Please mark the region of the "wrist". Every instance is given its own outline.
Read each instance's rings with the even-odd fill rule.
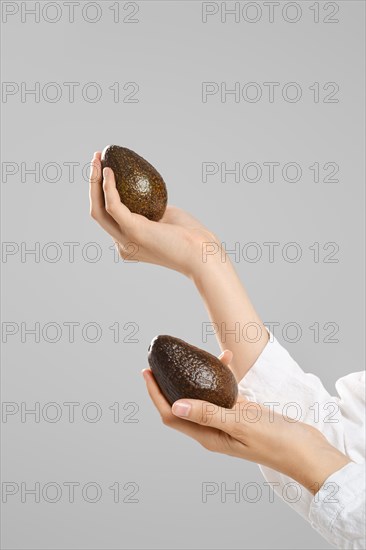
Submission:
[[[290,475],[297,481],[314,495],[318,492],[328,478],[334,473],[342,468],[351,461],[349,458],[327,442],[326,440],[323,444],[315,448],[311,447],[303,453]]]
[[[212,280],[226,282],[229,277],[237,277],[235,270],[230,260],[221,244],[216,240],[207,240],[199,243],[193,256],[194,258],[190,263],[190,271],[189,276],[194,283],[198,290],[202,293],[206,284]]]

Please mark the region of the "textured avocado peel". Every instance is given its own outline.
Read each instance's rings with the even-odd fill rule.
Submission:
[[[153,339],[149,348],[148,357],[149,365],[162,392],[171,405],[177,400],[183,398],[198,399],[206,401],[225,408],[231,408],[235,405],[238,394],[238,387],[234,376],[230,369],[226,366],[215,356],[180,339],[166,335],[159,335]]]
[[[115,145],[109,145],[103,150],[101,158],[102,168],[108,167],[112,169],[115,175],[116,185],[121,201],[133,212],[144,216],[153,221],[159,221],[164,214],[167,204],[167,191],[165,183],[158,171],[147,161],[132,150]]]

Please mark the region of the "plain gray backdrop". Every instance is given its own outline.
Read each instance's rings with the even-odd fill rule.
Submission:
[[[217,234],[229,249],[240,249],[235,267],[265,322],[277,322],[275,334],[305,370],[317,374],[333,394],[336,378],[364,367],[364,2],[358,1],[278,3],[272,19],[264,2],[208,3],[190,1],[78,2],[71,23],[66,2],[2,2],[2,242],[2,397],[4,409],[2,428],[2,488],[8,502],[2,504],[2,544],[4,549],[317,549],[330,547],[284,502],[270,497],[257,465],[208,452],[189,439],[164,427],[147,395],[140,371],[147,366],[147,348],[153,336],[160,333],[173,334],[216,354],[220,351],[214,337],[201,337],[207,313],[190,281],[177,273],[153,266],[114,261],[111,239],[89,217],[88,186],[83,169],[95,152],[111,142],[132,148],[156,166],[167,182],[170,203],[189,210]],[[241,492],[250,483],[262,491],[262,497],[222,498],[221,483],[229,489],[239,482]],[[219,491],[202,503],[202,483],[211,482]],[[229,175],[224,179],[221,167],[232,168],[236,165],[249,177]],[[277,163],[274,181],[268,181],[268,161]],[[71,503],[66,483],[78,483]],[[74,423],[69,420],[67,403],[74,403]],[[271,262],[268,243],[278,243]],[[239,96],[220,94],[237,86]],[[119,503],[109,486],[120,487]],[[70,82],[74,83],[75,100],[69,100]],[[73,340],[69,336],[70,323],[77,323]],[[39,487],[39,499],[25,491]],[[225,8],[240,10],[225,19]],[[206,82],[211,92],[206,98],[201,95]],[[39,418],[25,411],[39,407]],[[202,178],[207,167],[218,173]],[[38,97],[24,92],[40,87]],[[90,503],[99,486],[100,500]],[[297,262],[290,261],[294,253],[302,255]],[[39,17],[26,12],[39,8]],[[274,97],[268,96],[272,81]]]

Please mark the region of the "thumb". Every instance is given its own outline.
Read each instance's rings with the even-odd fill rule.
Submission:
[[[119,226],[121,230],[131,230],[133,226],[133,219],[130,211],[121,201],[116,185],[115,177],[113,171],[109,168],[104,168],[103,173],[103,187],[106,211],[112,216]]]
[[[233,358],[233,353],[229,350],[224,350],[219,356],[218,358],[222,363],[230,368],[230,363],[232,362]]]
[[[229,434],[232,432],[234,427],[241,421],[241,409],[240,404],[243,400],[239,399],[237,405],[232,409],[227,409],[205,401],[189,399],[183,399],[175,402],[172,407],[172,414],[181,418],[201,425],[208,426],[221,430]]]

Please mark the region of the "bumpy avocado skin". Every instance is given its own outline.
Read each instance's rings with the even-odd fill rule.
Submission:
[[[170,404],[182,398],[200,399],[225,408],[232,408],[236,402],[238,394],[238,387],[234,376],[230,369],[224,365],[218,358],[203,350],[187,343],[180,339],[166,335],[160,335],[154,338],[149,348],[148,359],[149,365],[162,392]]]
[[[164,180],[155,168],[143,158],[133,151],[129,149],[115,145],[109,145],[103,150],[101,159],[102,163],[102,168],[107,167],[111,168],[114,173],[118,192],[121,200],[133,213],[137,213],[142,215],[153,221],[159,221],[162,217],[165,211],[167,204],[167,190]]]

